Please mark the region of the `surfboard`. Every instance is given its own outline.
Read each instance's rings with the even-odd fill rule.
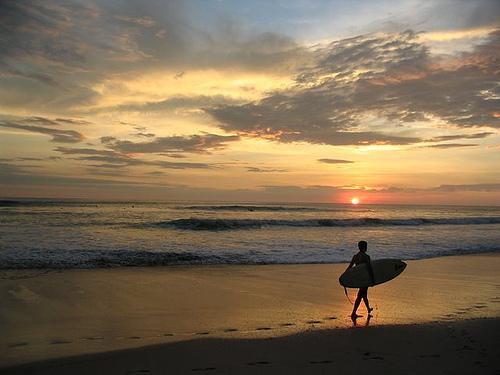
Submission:
[[[384,283],[393,279],[402,273],[406,267],[406,263],[398,259],[379,259],[371,261],[371,265],[373,270],[375,285]],[[350,288],[359,288],[372,286],[370,275],[366,264],[361,264],[346,271],[340,276],[339,281],[342,286]]]

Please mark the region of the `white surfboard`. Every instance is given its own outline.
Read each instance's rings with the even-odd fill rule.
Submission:
[[[406,263],[398,259],[378,259],[370,262],[373,270],[375,285],[384,283],[393,279],[403,272],[406,267]],[[366,264],[362,264],[349,269],[340,276],[339,281],[342,286],[350,288],[359,288],[372,286],[370,275]]]

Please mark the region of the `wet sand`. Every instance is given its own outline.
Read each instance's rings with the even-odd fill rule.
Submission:
[[[380,367],[394,372],[420,373],[410,364],[418,362],[421,370],[435,366],[456,373],[493,373],[498,372],[500,300],[500,255],[489,254],[440,258],[408,262],[406,271],[394,281],[370,289],[369,297],[376,311],[369,321],[362,306],[356,328],[349,317],[351,306],[337,280],[346,264],[315,265],[226,266],[139,268],[48,272],[36,271],[0,271],[0,348],[0,365],[6,373],[171,373],[211,372],[216,373],[329,373],[342,368],[341,374]],[[25,364],[20,369],[5,367]]]

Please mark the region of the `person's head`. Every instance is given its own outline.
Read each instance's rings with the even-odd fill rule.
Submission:
[[[358,243],[358,247],[361,252],[366,252],[367,250],[367,242],[363,240],[364,241],[359,241]]]

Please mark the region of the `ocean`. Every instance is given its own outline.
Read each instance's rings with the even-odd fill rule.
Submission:
[[[500,252],[500,207],[367,205],[275,203],[277,204],[184,202],[109,202],[26,200],[0,200],[0,269],[32,269],[101,268],[125,266],[193,265],[212,264],[287,264],[348,262],[355,252],[359,240],[368,240],[368,253],[373,258],[419,259],[451,255],[490,252]]]

